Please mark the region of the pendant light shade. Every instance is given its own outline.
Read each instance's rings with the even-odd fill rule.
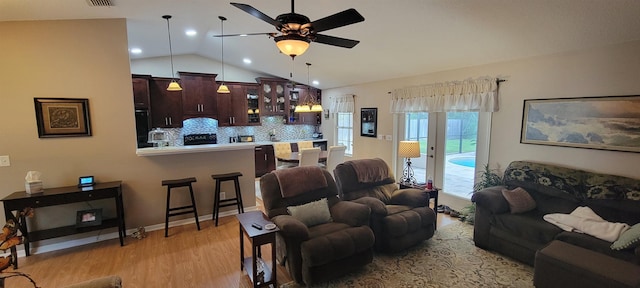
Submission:
[[[230,92],[229,88],[224,84],[224,36],[220,38],[222,42],[221,48],[222,60],[222,82],[218,88],[217,93],[222,94],[229,94]],[[223,16],[222,16],[217,17],[221,20],[221,35],[224,35],[224,26],[223,22],[227,20],[227,18]]]
[[[174,77],[174,70],[173,63],[172,48],[171,41],[170,26],[169,19],[173,18],[172,17],[171,15],[165,15],[161,18],[166,19],[167,23],[168,36],[169,44],[170,55],[171,69],[171,76],[172,80],[170,84],[168,86],[167,91],[181,91],[182,89],[179,84]]]
[[[319,112],[323,112],[323,108],[320,103],[317,99],[311,92],[310,80],[309,76],[310,74],[309,70],[311,65],[311,63],[306,63],[308,72],[308,83],[307,85],[309,94],[305,102],[299,104],[295,106],[294,112],[297,113]]]

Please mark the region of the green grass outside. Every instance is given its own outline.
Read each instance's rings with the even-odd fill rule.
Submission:
[[[460,139],[451,139],[446,141],[446,154],[453,154],[469,152],[476,152],[476,139],[462,139],[462,150],[460,150]],[[420,140],[421,153],[426,155],[427,147],[425,138]]]

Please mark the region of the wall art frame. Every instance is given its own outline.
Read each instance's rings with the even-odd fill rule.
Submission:
[[[91,136],[92,134],[90,119],[89,106],[88,98],[34,98],[35,111],[39,138],[68,137]]]
[[[548,99],[528,99],[524,101],[520,143],[569,147],[630,152],[640,152],[640,95],[628,95],[624,96],[608,96]]]

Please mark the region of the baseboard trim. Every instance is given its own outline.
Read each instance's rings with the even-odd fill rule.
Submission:
[[[103,234],[99,234],[96,236],[87,237],[76,239],[50,244],[40,246],[33,242],[31,243],[31,255],[38,254],[65,249],[104,241],[119,238],[118,231]],[[195,223],[195,219],[191,218],[183,219],[169,222],[169,227],[175,227]],[[164,230],[164,223],[161,223],[143,227],[147,231]],[[230,216],[238,214],[236,210],[232,210],[228,211],[220,212],[219,216],[222,217]],[[212,220],[212,214],[208,214],[206,215],[202,215],[198,217],[199,222],[210,221]],[[25,257],[26,255],[23,244],[18,249],[18,257]],[[244,208],[245,211],[255,211],[259,210],[257,206]],[[138,227],[131,229],[127,229],[127,235],[131,236],[133,232],[137,231]],[[8,255],[10,253],[3,253],[4,255]]]

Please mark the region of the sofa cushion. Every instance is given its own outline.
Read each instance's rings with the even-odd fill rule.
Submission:
[[[505,198],[509,204],[510,208],[510,212],[514,214],[517,213],[521,213],[525,212],[530,211],[536,208],[536,203],[534,199],[530,195],[527,191],[520,187],[511,190],[505,189],[501,190],[502,194]]]
[[[297,206],[291,206],[287,207],[287,211],[288,211],[290,215],[302,222],[309,227],[325,223],[332,221],[328,204],[326,197],[322,199]]]
[[[319,266],[363,252],[373,247],[375,239],[373,232],[368,226],[362,226],[358,227],[353,227],[318,236],[302,243],[301,246],[301,256],[306,266],[310,267]]]
[[[624,232],[620,235],[619,239],[614,242],[611,246],[611,249],[617,250],[630,249],[634,249],[640,245],[640,223],[634,225],[628,230]]]
[[[422,229],[423,225],[423,218],[426,219],[430,218],[426,214],[426,207],[422,207],[411,209],[407,206],[397,205],[388,205],[388,210],[390,213],[382,219],[382,224],[384,225],[384,229],[388,234],[389,236],[394,237],[400,236]]]
[[[542,218],[535,210],[519,214],[510,214],[508,213],[495,215],[495,226],[502,230],[508,231],[515,235],[535,243],[547,243],[553,240],[556,235],[562,231],[561,229],[556,226],[546,222]]]

